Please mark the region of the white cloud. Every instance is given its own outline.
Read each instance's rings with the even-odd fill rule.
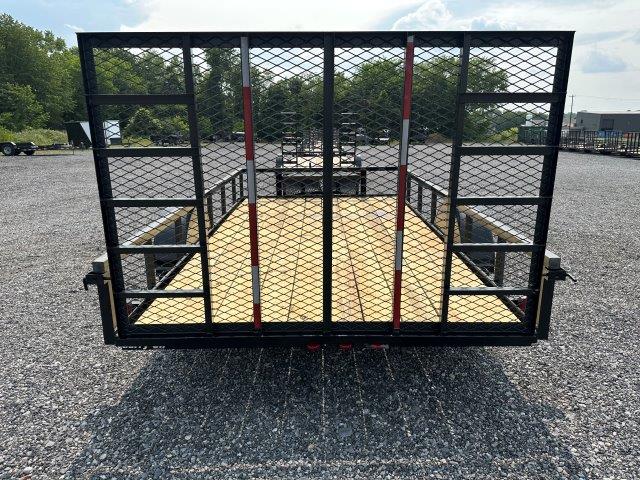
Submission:
[[[444,30],[450,27],[453,20],[453,16],[442,0],[429,0],[418,7],[418,9],[404,16],[395,22],[393,26],[393,30]]]
[[[637,73],[640,69],[640,34],[637,23],[640,16],[640,0],[619,0],[604,3],[596,0],[584,0],[580,2],[561,2],[549,0],[530,0],[526,2],[513,2],[509,0],[468,0],[464,2],[441,0],[428,0],[395,22],[394,29],[488,30],[576,30],[568,92],[577,94],[576,103],[580,108],[596,109],[621,108],[621,103],[592,97],[618,97],[635,98],[639,96],[637,86]]]
[[[393,30],[496,30],[517,29],[518,26],[504,18],[501,18],[492,14],[469,17],[454,15],[443,0],[428,0],[422,4],[414,11],[406,14],[395,22],[393,26]]]
[[[306,30],[310,31],[379,29],[382,24],[401,30],[576,30],[569,93],[608,97],[613,90],[616,96],[638,98],[636,75],[640,67],[640,51],[637,47],[640,40],[637,21],[640,16],[640,0],[619,0],[602,3],[598,0],[567,1],[539,0],[516,2],[509,0],[327,0],[312,2],[296,0],[179,0],[124,0],[142,21],[134,24],[122,25],[121,30],[154,31],[240,31]],[[594,108],[607,109],[609,105],[598,100],[576,97],[576,102],[580,108]],[[601,52],[607,59],[594,57],[593,51]]]
[[[469,30],[517,30],[518,26],[514,24],[508,22],[503,19],[493,18],[482,16],[472,18],[469,24]]]
[[[614,54],[602,52],[594,49],[588,53],[585,59],[582,63],[582,71],[585,73],[604,73],[621,72],[626,71],[628,66],[623,59]]]
[[[385,0],[325,0],[313,2],[302,2],[298,0],[281,0],[277,2],[261,0],[219,0],[213,1],[191,0],[137,0],[132,4],[146,20],[134,25],[123,25],[120,30],[155,31],[243,31],[306,30],[311,31],[334,30],[359,30],[376,28],[380,20],[389,16],[400,9],[405,9],[416,4],[416,0],[399,0],[392,2]]]
[[[607,42],[613,40],[619,39],[628,36],[628,32],[624,31],[611,31],[589,32],[580,32],[576,39],[575,43],[578,45],[585,45],[603,42]]]
[[[86,30],[83,28],[75,25],[69,24],[64,24],[64,26],[74,31],[75,32],[83,32]]]

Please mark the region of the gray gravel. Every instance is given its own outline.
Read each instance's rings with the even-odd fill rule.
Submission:
[[[329,349],[313,354],[301,349],[127,352],[101,345],[96,291],[84,293],[80,281],[92,258],[102,251],[102,235],[92,162],[86,155],[0,158],[0,216],[2,220],[0,262],[0,478],[444,478],[640,478],[640,294],[640,161],[562,152],[549,246],[570,264],[580,283],[558,285],[550,341],[526,348],[464,348],[365,350],[344,353]]]

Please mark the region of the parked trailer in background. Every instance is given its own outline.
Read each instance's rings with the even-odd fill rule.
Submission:
[[[22,153],[29,156],[34,154],[38,150],[38,146],[32,142],[0,142],[0,150],[4,156],[18,155]]]
[[[82,33],[78,36],[107,252],[95,262],[84,283],[97,285],[105,343],[131,348],[160,347],[168,348],[373,343],[393,344],[526,345],[548,337],[554,283],[566,277],[558,256],[546,250],[550,214],[573,36],[570,32],[380,32],[298,33]],[[167,68],[167,79],[117,92],[102,82],[101,70],[118,68],[118,59],[135,55]],[[511,131],[495,132],[501,118],[522,112],[546,115],[548,125],[543,145],[520,144]],[[150,146],[149,137],[187,124],[187,146]],[[122,147],[108,146],[102,119],[108,116],[123,121]],[[351,123],[353,155],[344,163],[336,135],[341,123]],[[226,140],[215,132],[235,132],[242,125],[243,143]],[[344,176],[357,179],[357,188],[335,188]],[[385,141],[358,142],[358,132],[375,135]],[[281,112],[296,112],[296,133]],[[314,189],[299,184],[308,178],[313,177]]]
[[[66,130],[69,144],[75,147],[83,147],[87,148],[92,145],[89,125],[89,121],[71,121],[65,123]],[[121,145],[121,139],[120,124],[118,120],[105,120],[103,123],[103,128],[106,145]]]
[[[602,131],[568,130],[562,132],[560,148],[575,151],[580,151],[590,153],[617,154],[625,156],[636,157],[640,156],[640,132]]]

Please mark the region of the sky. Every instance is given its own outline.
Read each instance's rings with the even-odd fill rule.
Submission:
[[[528,0],[516,2],[509,0],[320,0],[313,2],[297,0],[4,0],[0,0],[0,11],[38,29],[50,30],[75,45],[75,31],[191,31],[332,30],[576,30],[568,94],[575,95],[573,111],[584,110],[640,110],[640,0]],[[572,100],[567,100],[567,111]]]

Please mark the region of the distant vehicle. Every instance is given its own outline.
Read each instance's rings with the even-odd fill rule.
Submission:
[[[368,135],[363,127],[360,127],[356,129],[355,140],[357,145],[369,145],[371,142],[371,137]]]
[[[237,132],[232,132],[230,136],[230,141],[235,142],[243,142],[245,137],[244,134],[244,132],[240,131],[235,131]]]
[[[207,140],[212,142],[227,141],[229,140],[229,134],[227,134],[221,131],[211,134],[206,137]]]
[[[37,145],[32,142],[2,142],[0,145],[0,149],[5,156],[16,155],[23,153],[29,156],[33,155],[36,150],[38,149]]]
[[[150,140],[156,145],[166,146],[167,145],[172,145],[176,146],[183,142],[183,135],[176,133],[177,134],[161,135],[151,135]]]
[[[390,136],[390,129],[383,129],[378,132],[378,135],[374,136],[371,140],[371,144],[374,145],[389,145],[391,141]]]
[[[420,127],[415,129],[415,130],[411,132],[411,141],[416,142],[422,143],[426,142],[429,136],[429,131],[427,127]]]
[[[91,146],[91,138],[89,128],[89,121],[70,121],[65,123],[66,132],[67,132],[68,143],[79,148],[87,148]]]

